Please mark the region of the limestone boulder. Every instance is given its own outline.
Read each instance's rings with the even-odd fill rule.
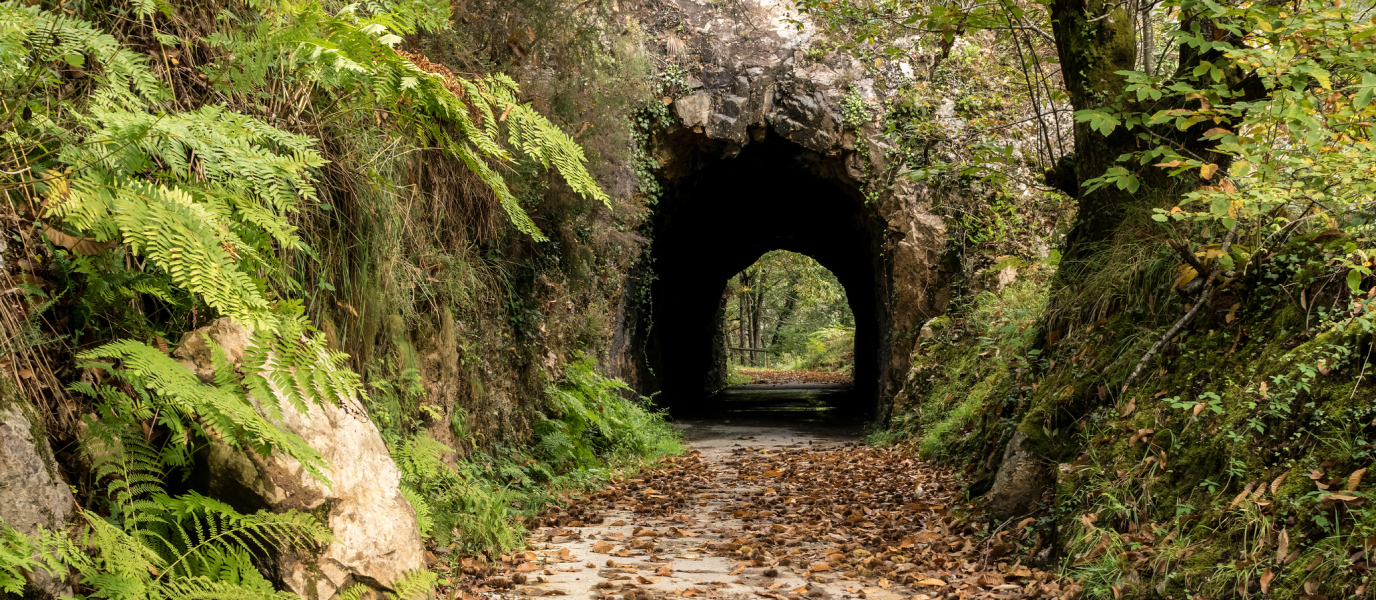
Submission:
[[[69,487],[61,478],[47,440],[42,433],[38,415],[26,398],[22,397],[4,375],[0,373],[0,519],[24,535],[33,535],[40,526],[50,531],[65,528],[73,512],[74,501]],[[29,574],[30,584],[41,597],[71,595],[73,590],[60,574],[39,571]]]
[[[1007,445],[993,486],[987,496],[987,506],[990,516],[999,521],[1027,515],[1041,499],[1044,492],[1054,484],[1054,475],[1049,466],[1034,453],[1029,442],[1029,436],[1018,430]]]
[[[399,492],[401,473],[391,458],[379,432],[359,407],[311,404],[306,414],[285,409],[279,426],[301,437],[309,446],[320,453],[330,467],[328,484],[315,480],[300,463],[288,457],[265,457],[213,441],[207,453],[208,492],[244,509],[295,510],[310,511],[323,518],[338,539],[315,553],[294,552],[281,557],[280,573],[289,590],[309,599],[326,600],[356,581],[380,589],[388,589],[408,571],[424,567],[424,548],[412,505]],[[225,318],[189,334],[174,356],[192,363],[188,366],[199,373],[209,368],[209,353],[194,344],[206,334],[235,361],[242,357],[250,336],[241,327]]]

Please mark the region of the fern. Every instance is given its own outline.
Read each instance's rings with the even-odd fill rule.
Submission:
[[[358,13],[359,5],[352,5],[331,16],[316,5],[300,7],[287,27],[262,25],[250,35],[218,34],[210,42],[236,53],[241,62],[221,69],[214,79],[227,91],[243,93],[254,89],[274,65],[291,64],[288,68],[370,111],[381,108],[394,117],[397,128],[417,138],[418,143],[433,144],[463,163],[491,189],[517,229],[540,242],[547,239],[525,212],[502,178],[486,161],[513,161],[512,150],[558,172],[576,193],[610,205],[610,200],[587,171],[584,152],[572,138],[526,104],[519,103],[519,86],[504,74],[472,79],[459,77],[417,55],[397,51],[392,47],[416,27],[427,28],[448,19],[420,15],[386,1],[365,2],[366,17]],[[294,46],[298,50],[284,59],[280,48]],[[369,90],[370,97],[357,99],[354,90]],[[501,143],[504,127],[506,146]],[[432,70],[422,70],[416,62]]]
[[[169,453],[189,456],[187,440],[169,434],[160,450],[135,423],[151,417],[152,406],[125,396],[130,402],[118,404],[115,392],[107,392],[101,420],[92,422],[83,449],[92,460],[94,480],[106,484],[111,516],[104,517],[85,510],[77,511],[84,526],[75,544],[62,532],[24,536],[6,527],[0,547],[0,587],[9,591],[22,586],[21,571],[42,567],[54,573],[77,572],[97,596],[115,599],[181,600],[194,597],[283,599],[295,597],[278,591],[252,566],[252,557],[268,556],[287,547],[304,547],[332,540],[331,532],[308,514],[298,512],[241,514],[220,501],[192,493],[172,498],[163,489]],[[157,413],[167,412],[165,406],[158,406]]]
[[[0,592],[16,597],[21,596],[26,583],[24,572],[32,572],[41,569],[51,573],[62,573],[66,571],[66,564],[62,557],[80,553],[79,549],[63,531],[48,531],[40,525],[32,536],[23,535],[0,518]]]
[[[85,366],[103,368],[118,379],[128,383],[138,392],[139,398],[124,402],[119,391],[110,385],[73,384],[73,389],[91,396],[106,399],[105,409],[115,418],[142,420],[156,418],[160,424],[169,428],[175,437],[186,439],[191,433],[204,438],[212,431],[230,445],[247,447],[263,455],[280,452],[300,462],[311,476],[324,481],[326,465],[320,454],[295,435],[280,429],[256,409],[239,387],[233,384],[220,387],[204,385],[188,370],[179,363],[156,349],[135,341],[121,340],[78,354],[81,360],[113,359],[120,361],[121,368],[115,369],[104,363],[89,363]],[[276,394],[262,396],[266,401],[278,398]],[[253,377],[266,379],[259,364],[260,372]]]

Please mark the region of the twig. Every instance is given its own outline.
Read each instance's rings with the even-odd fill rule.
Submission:
[[[1124,393],[1155,355],[1186,326],[1194,319],[1202,307],[1210,303],[1215,288],[1213,282],[1221,272],[1220,261],[1216,261],[1215,266],[1209,273],[1205,281],[1202,292],[1199,298],[1187,313],[1180,318],[1144,355],[1137,364],[1122,386],[1120,393]],[[1221,247],[1221,254],[1226,256],[1236,235],[1237,223],[1235,222],[1225,238]]]
[[[1357,378],[1349,398],[1355,397],[1355,394],[1364,376],[1365,370],[1369,363],[1372,349],[1376,347],[1376,341],[1372,341],[1374,342],[1369,346],[1367,355],[1363,362],[1362,368]]]
[[[1174,240],[1168,240],[1166,244],[1178,252],[1186,262],[1195,269],[1197,273],[1202,274],[1206,273],[1207,269],[1194,253],[1188,246],[1188,244],[1182,244],[1178,243]]]

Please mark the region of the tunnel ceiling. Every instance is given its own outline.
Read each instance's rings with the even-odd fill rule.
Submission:
[[[886,278],[882,249],[884,227],[834,157],[829,158],[773,135],[725,159],[696,153],[697,167],[692,173],[669,182],[653,221],[651,252],[653,276],[640,330],[644,360],[641,387],[657,393],[662,404],[679,411],[697,406],[724,381],[726,367],[720,310],[727,280],[770,250],[783,249],[808,255],[833,272],[845,289],[857,323],[855,368],[858,396],[875,403],[888,320],[883,282]]]

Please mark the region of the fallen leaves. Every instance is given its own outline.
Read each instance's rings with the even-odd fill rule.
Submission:
[[[841,373],[811,371],[749,369],[739,369],[738,373],[751,378],[750,384],[787,384],[800,383],[847,384],[852,382],[852,378],[848,375]]]
[[[1024,565],[1016,557],[1035,540],[1032,518],[999,529],[971,519],[972,509],[960,499],[957,473],[940,470],[903,450],[852,445],[738,448],[707,458],[698,453],[671,459],[657,469],[613,481],[600,491],[578,497],[531,520],[547,543],[501,557],[492,573],[479,569],[474,594],[526,585],[546,583],[541,574],[581,573],[595,600],[737,599],[747,592],[773,600],[802,600],[842,592],[865,597],[931,599],[953,594],[965,599],[1053,599],[1075,595],[1075,586],[1058,581],[1053,573]],[[577,543],[578,553],[595,552],[606,566],[583,563],[570,550],[552,544]],[[532,596],[547,595],[545,587],[530,587],[518,593]],[[569,569],[546,570],[559,563],[574,563]],[[590,529],[581,525],[605,522],[610,526]],[[672,560],[679,560],[686,570],[676,572]],[[715,575],[731,582],[704,582]],[[1087,527],[1098,517],[1084,514]],[[577,576],[558,578],[566,586]]]

